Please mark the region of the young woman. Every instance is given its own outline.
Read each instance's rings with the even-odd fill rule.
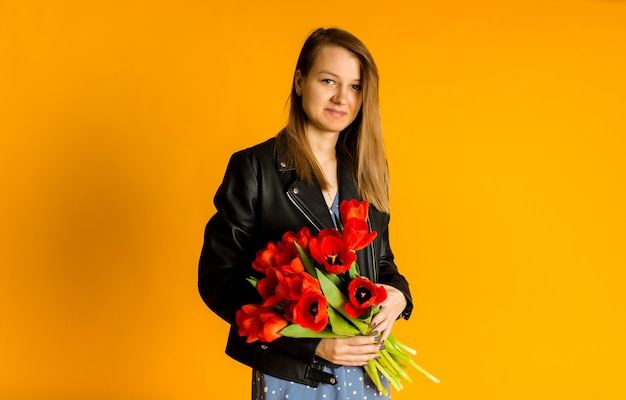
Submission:
[[[199,267],[199,291],[206,304],[231,325],[226,351],[229,356],[253,368],[253,399],[371,399],[380,395],[361,367],[375,357],[399,317],[408,318],[413,308],[408,283],[398,271],[388,240],[389,206],[387,165],[383,145],[378,98],[378,72],[372,56],[360,40],[345,30],[320,28],[312,33],[305,42],[297,62],[290,99],[291,106],[288,124],[277,136],[265,142],[234,154],[229,161],[224,179],[215,196],[216,214],[208,221]],[[284,233],[307,226],[312,234],[334,226],[339,202],[350,199],[366,200],[370,204],[369,221],[372,230],[377,232],[376,240],[357,254],[361,273],[386,288],[388,297],[382,304],[381,310],[372,320],[372,336],[362,336],[345,339],[298,339],[282,337],[269,343],[258,342],[246,343],[246,338],[238,335],[234,314],[245,304],[259,303],[261,297],[245,279],[254,273],[251,264],[257,252],[270,241],[279,241]]]

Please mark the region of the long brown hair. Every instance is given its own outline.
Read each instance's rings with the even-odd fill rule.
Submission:
[[[344,30],[333,28],[328,29],[318,28],[307,38],[301,50],[295,70],[300,70],[302,75],[306,77],[322,47],[327,46],[339,46],[353,53],[360,60],[362,87],[362,106],[355,120],[345,129],[340,134],[337,146],[338,155],[349,162],[357,187],[362,198],[381,211],[389,212],[389,176],[383,141],[378,92],[378,71],[370,52],[362,42],[352,34]],[[290,96],[290,111],[287,125],[281,134],[285,137],[287,144],[287,160],[295,169],[300,179],[311,184],[313,174],[323,189],[327,189],[328,183],[306,139],[305,128],[307,117],[303,108],[302,100],[297,94],[294,79]]]

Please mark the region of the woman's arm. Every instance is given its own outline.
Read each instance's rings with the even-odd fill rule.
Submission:
[[[394,256],[389,243],[389,234],[388,229],[389,219],[389,215],[381,213],[380,224],[378,228],[379,252],[379,268],[378,283],[384,285],[387,291],[387,298],[381,305],[381,310],[372,320],[372,329],[377,333],[381,333],[381,342],[385,340],[391,332],[393,325],[398,318],[403,318],[408,319],[413,309],[413,304],[408,282],[402,274],[400,274],[394,260]]]
[[[246,279],[253,271],[249,266],[255,253],[253,239],[256,217],[256,203],[258,196],[258,185],[256,175],[247,157],[240,152],[234,154],[229,161],[224,178],[214,198],[216,212],[206,225],[203,246],[200,258],[198,276],[198,287],[202,298],[209,308],[222,318],[231,324],[235,324],[235,313],[243,304],[259,303],[260,297],[254,288]]]
[[[239,152],[231,156],[223,181],[214,198],[216,212],[206,225],[204,241],[199,264],[198,287],[202,298],[209,308],[227,322],[235,326],[236,313],[244,304],[257,304],[262,300],[257,291],[246,279],[255,272],[251,267],[254,257],[267,238],[259,239],[256,234],[259,216],[257,209],[260,194],[258,173],[255,168],[249,153]],[[309,362],[313,361],[320,339],[298,339],[282,337],[266,345],[271,348],[288,353]]]

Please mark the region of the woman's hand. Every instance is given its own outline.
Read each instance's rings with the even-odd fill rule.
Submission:
[[[376,352],[381,349],[380,338],[373,336],[358,336],[347,338],[325,338],[321,340],[317,347],[315,354],[320,357],[332,363],[347,366],[361,366],[366,365],[368,361],[377,358]]]
[[[320,357],[334,364],[349,366],[362,366],[367,364],[367,361],[372,360],[378,357],[376,353],[383,348],[382,346],[391,332],[394,323],[406,307],[407,303],[406,298],[402,292],[391,286],[387,285],[383,285],[387,291],[387,298],[381,305],[381,309],[372,320],[372,336],[359,336],[348,338],[325,338],[321,340],[317,347],[315,354]],[[380,337],[376,336],[380,333]]]
[[[405,295],[400,291],[394,287],[383,284],[387,292],[387,298],[381,305],[381,309],[374,317],[371,324],[373,336],[379,333],[381,334],[380,341],[383,344],[391,332],[393,325],[403,311],[406,307],[407,303]]]

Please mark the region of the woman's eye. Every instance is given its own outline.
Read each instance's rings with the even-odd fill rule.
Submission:
[[[324,79],[321,81],[329,85],[333,85],[335,82],[331,79]]]
[[[362,90],[362,86],[360,85],[352,85],[352,88],[356,91],[360,91]]]

